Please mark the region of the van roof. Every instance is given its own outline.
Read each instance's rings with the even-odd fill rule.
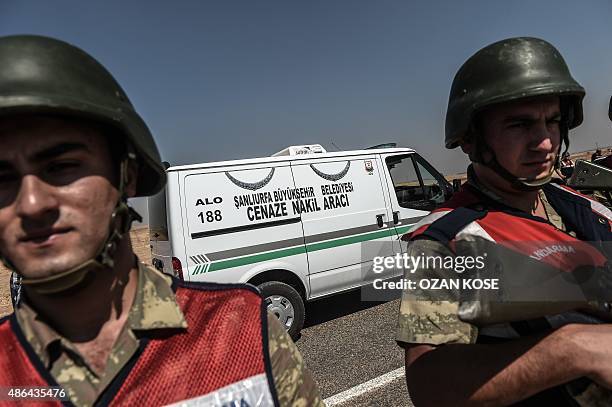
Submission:
[[[329,152],[325,153],[309,154],[290,156],[273,156],[245,159],[231,160],[175,166],[170,167],[165,171],[169,172],[173,171],[190,170],[204,168],[231,166],[246,164],[253,164],[271,162],[296,161],[327,158],[353,156],[378,154],[385,153],[398,153],[402,152],[414,154],[415,150],[408,148],[381,148],[379,149],[371,149]]]

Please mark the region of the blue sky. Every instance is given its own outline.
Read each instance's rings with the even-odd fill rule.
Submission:
[[[41,1],[21,0],[0,0],[0,35],[33,33],[53,36],[75,44],[93,54],[116,76],[153,132],[164,159],[175,165],[268,155],[292,144],[319,143],[333,151],[332,141],[342,149],[354,149],[390,141],[414,148],[445,173],[463,171],[467,163],[461,151],[443,149],[444,117],[452,78],[464,60],[486,44],[511,36],[537,36],[552,42],[563,54],[575,78],[586,88],[585,123],[571,134],[571,152],[612,144],[612,129],[607,117],[607,104],[612,92],[612,2],[605,0],[582,1],[556,0],[532,1],[372,1],[353,0],[335,1],[123,1],[87,2],[72,0]]]

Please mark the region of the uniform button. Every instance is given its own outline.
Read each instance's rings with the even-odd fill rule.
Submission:
[[[599,218],[599,222],[602,224],[606,224],[607,223],[606,219],[602,218]]]

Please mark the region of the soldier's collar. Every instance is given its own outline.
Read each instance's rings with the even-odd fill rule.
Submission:
[[[175,294],[171,287],[171,278],[139,262],[138,265],[138,279],[136,295],[128,317],[128,326],[133,330],[143,330],[173,328],[187,328],[187,323],[181,310],[176,301]]]
[[[51,344],[62,341],[62,336],[43,320],[39,314],[28,304],[26,298],[22,297],[18,307],[15,308],[15,315],[20,327],[26,339],[46,367],[48,367],[51,361]]]
[[[172,290],[170,277],[163,275],[138,261],[138,278],[136,294],[126,322],[126,328],[133,330],[144,330],[174,328],[187,328],[187,323],[175,299],[175,295]],[[49,325],[28,303],[26,296],[15,310],[16,317],[24,335],[45,366],[49,366],[53,358],[53,344],[59,344],[79,355],[78,351],[72,346],[70,342]]]
[[[494,201],[505,204],[504,199],[490,189],[480,182],[473,168],[473,165],[469,164],[467,171],[467,183],[474,188],[478,190],[478,191]]]

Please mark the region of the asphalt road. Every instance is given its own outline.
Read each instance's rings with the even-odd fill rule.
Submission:
[[[406,388],[403,371],[404,361],[403,350],[396,345],[394,338],[399,300],[383,303],[362,302],[360,292],[354,291],[313,302],[307,305],[307,320],[301,336],[296,343],[302,354],[308,367],[313,373],[324,399],[333,400],[335,405],[366,406],[411,406]]]

